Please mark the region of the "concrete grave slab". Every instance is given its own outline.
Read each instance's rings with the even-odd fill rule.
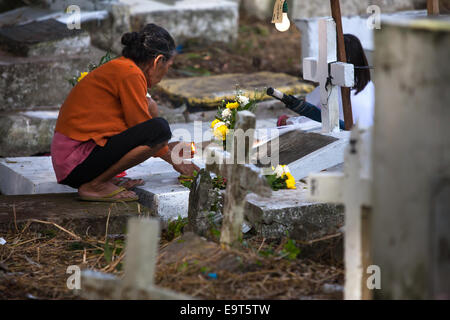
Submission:
[[[81,54],[89,52],[90,42],[90,38],[89,34],[81,30],[68,30],[67,25],[53,19],[39,21],[17,26],[8,26],[0,28],[0,47],[5,50],[12,53],[17,56],[25,56],[32,57],[47,56],[51,55],[54,56],[72,54]]]
[[[248,195],[245,210],[245,217],[249,224],[253,226],[258,234],[266,238],[277,238],[286,236],[287,231],[290,237],[297,240],[308,241],[338,233],[344,222],[344,214],[342,206],[317,202],[307,201],[307,195],[306,184],[301,183],[297,183],[297,190],[280,190],[272,193],[271,198],[260,197],[255,194]]]
[[[103,203],[83,202],[77,200],[77,194],[71,193],[64,194],[28,195],[7,196],[0,195],[0,231],[5,232],[15,229],[15,223],[20,231],[30,219],[34,219],[42,221],[55,223],[81,236],[86,234],[98,236],[104,236],[106,229],[106,222],[110,211],[108,227],[108,234],[124,234],[127,220],[138,215],[140,210],[140,215],[149,215],[150,213],[147,208],[138,207],[138,203],[119,203],[112,205],[109,203]],[[38,232],[42,232],[53,227],[43,223],[32,223],[29,228],[34,231]],[[14,220],[14,210],[16,217]]]
[[[130,19],[132,30],[139,30],[148,23],[154,23],[167,29],[175,39],[177,43],[182,43],[186,40],[196,38],[204,41],[223,42],[227,43],[236,40],[238,33],[238,21],[239,15],[237,2],[225,0],[205,1],[185,0],[169,1],[129,0],[121,0],[119,2],[130,6]]]
[[[195,77],[163,80],[158,86],[162,93],[168,96],[175,105],[185,104],[191,107],[196,106],[218,107],[222,100],[235,100],[236,86],[238,84],[241,90],[249,97],[253,97],[255,88],[262,90],[269,86],[275,87],[286,94],[295,95],[305,95],[314,90],[314,86],[306,82],[302,82],[296,77],[281,73],[261,72],[249,74],[228,74],[205,77]],[[270,99],[269,96],[264,95],[263,99]]]
[[[58,114],[58,111],[28,111],[26,112],[0,114],[0,156],[21,157],[35,155],[41,153],[46,153],[50,151],[50,147]]]
[[[97,63],[104,54],[104,51],[91,47],[89,53],[85,54],[75,54],[64,56],[15,57],[0,51],[0,93],[0,111],[20,111],[33,109],[38,107],[45,108],[61,105],[72,88],[67,79],[86,69],[89,63]]]

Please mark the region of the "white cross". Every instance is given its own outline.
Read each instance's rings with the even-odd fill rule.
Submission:
[[[155,219],[141,218],[131,218],[128,223],[128,236],[126,245],[125,270],[123,279],[121,280],[112,275],[88,270],[81,273],[81,293],[84,298],[91,299],[109,299],[116,300],[127,299],[178,300],[193,299],[185,295],[176,293],[167,289],[157,288],[154,284],[154,274],[156,265],[159,242],[159,220]]]
[[[370,155],[371,131],[361,131],[356,124],[352,131],[350,143],[346,150],[344,166],[344,173],[322,173],[312,174],[308,177],[309,191],[309,199],[317,201],[345,204],[345,231],[344,235],[346,280],[345,285],[345,299],[352,300],[359,300],[370,296],[365,280],[370,259],[370,252],[368,244],[369,235],[366,227],[368,218],[365,214],[371,206],[371,187],[372,183]]]
[[[332,18],[328,18],[319,20],[319,55],[318,59],[310,57],[304,59],[303,64],[303,78],[307,80],[319,83],[320,87],[321,104],[322,108],[322,130],[324,133],[339,132],[339,103],[338,86],[345,87],[354,87],[354,65],[337,61],[336,28],[336,24]],[[329,81],[331,75],[331,84]]]
[[[266,180],[262,174],[261,169],[250,163],[252,156],[253,143],[256,120],[255,115],[248,111],[242,111],[237,113],[237,117],[235,131],[227,136],[227,148],[230,152],[224,151],[219,148],[210,148],[207,151],[207,160],[206,169],[227,178],[227,184],[224,203],[223,216],[223,220],[221,232],[221,244],[229,246],[234,244],[242,238],[242,227],[244,220],[244,210],[246,196],[248,192],[253,192],[261,196],[270,196],[272,191]],[[244,140],[246,136],[248,140]]]

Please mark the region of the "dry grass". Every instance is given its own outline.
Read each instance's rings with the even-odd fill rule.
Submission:
[[[168,242],[163,235],[156,275],[156,284],[202,299],[295,299],[314,298],[341,299],[341,293],[327,294],[323,293],[323,283],[343,284],[343,270],[340,260],[329,255],[342,239],[338,238],[320,241],[324,245],[322,249],[312,251],[316,254],[321,251],[326,253],[313,256],[305,249],[295,260],[288,260],[282,253],[286,240],[267,240],[254,237],[245,241],[239,249],[223,249],[216,242],[204,241],[205,250],[187,250],[179,245],[183,240],[178,238]],[[105,250],[105,237],[98,238],[76,235],[71,231],[52,225],[45,232],[37,233],[26,230],[18,231],[12,230],[4,237],[7,243],[0,247],[0,299],[78,299],[65,285],[69,275],[65,273],[69,265],[78,265],[82,269],[92,269],[122,276],[122,263],[124,256],[124,237],[108,238],[110,249]],[[182,258],[177,259],[181,253]],[[74,239],[74,235],[80,239]]]

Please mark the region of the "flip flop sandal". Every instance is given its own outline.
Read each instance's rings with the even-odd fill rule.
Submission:
[[[128,190],[122,187],[120,187],[113,192],[105,196],[101,197],[85,197],[83,196],[79,198],[81,201],[98,202],[130,202],[139,200],[139,198],[137,197],[123,198],[112,198],[115,196],[123,192],[128,191]]]

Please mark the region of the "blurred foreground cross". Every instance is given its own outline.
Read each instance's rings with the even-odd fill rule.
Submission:
[[[367,285],[367,269],[371,265],[370,230],[370,214],[372,205],[371,192],[372,183],[370,154],[371,144],[371,131],[360,130],[356,124],[351,133],[351,138],[345,154],[344,173],[335,172],[323,173],[313,173],[308,178],[309,200],[316,201],[344,204],[345,210],[344,244],[345,248],[345,299],[350,300],[372,299],[372,294]]]
[[[119,279],[113,275],[89,270],[81,272],[81,294],[85,299],[106,300],[128,300],[132,299],[147,300],[189,300],[193,298],[182,294],[176,293],[167,289],[159,288],[154,285],[154,274],[158,255],[159,237],[159,222],[157,219],[139,218],[131,218],[128,223],[128,235],[126,247],[125,268],[125,274],[123,279]]]

